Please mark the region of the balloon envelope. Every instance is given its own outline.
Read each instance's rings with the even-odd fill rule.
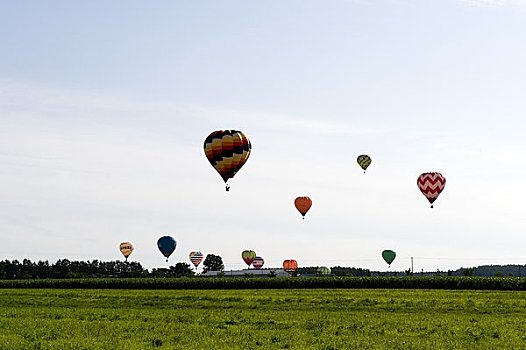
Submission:
[[[418,187],[431,204],[431,207],[433,207],[432,203],[433,204],[445,187],[446,181],[445,177],[441,174],[437,172],[430,172],[426,173],[423,173],[418,177],[417,182]]]
[[[169,236],[164,236],[160,238],[159,237],[157,244],[160,251],[167,259],[166,259],[168,262],[168,257],[173,253],[176,248],[177,242],[176,244],[176,240],[173,237]]]
[[[256,256],[253,261],[252,264],[252,266],[256,269],[261,269],[264,264],[264,259],[262,257]]]
[[[367,155],[362,154],[364,155],[360,155],[357,157],[357,161],[360,166],[364,171],[368,168],[372,161],[370,157]]]
[[[189,253],[189,258],[193,265],[197,268],[197,267],[201,262],[203,260],[204,256],[200,251],[194,251]]]
[[[207,136],[204,142],[204,150],[207,158],[211,164],[220,175],[226,183],[231,178],[238,172],[248,159],[251,151],[251,144],[249,140],[241,131],[233,130],[219,130],[213,132]]]
[[[292,259],[288,259],[283,261],[283,267],[285,271],[291,273],[291,272],[295,272],[298,268],[298,265],[296,260]]]
[[[382,255],[383,259],[387,262],[390,267],[390,265],[394,260],[396,256],[396,254],[394,251],[390,250],[384,250],[382,253]]]
[[[296,208],[301,214],[304,217],[311,207],[312,205],[312,201],[309,197],[305,196],[300,196],[295,199],[294,203]]]
[[[329,267],[323,266],[321,266],[317,268],[316,273],[317,275],[322,276],[330,275],[331,273],[331,269]]]
[[[120,251],[126,259],[130,256],[134,249],[133,244],[130,242],[122,242],[121,244],[120,242],[119,249]]]
[[[249,266],[251,265],[256,257],[256,252],[252,250],[246,250],[242,252],[241,256],[245,263]]]

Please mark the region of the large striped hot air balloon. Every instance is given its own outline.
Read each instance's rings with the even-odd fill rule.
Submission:
[[[134,249],[133,244],[130,242],[122,242],[121,244],[120,242],[119,249],[121,253],[122,253],[125,258],[126,262],[128,260],[126,259],[130,256]]]
[[[371,163],[372,161],[370,157],[368,155],[362,154],[357,157],[357,161],[360,166],[364,171],[364,174],[366,170]]]
[[[256,257],[256,252],[252,250],[246,250],[242,252],[241,256],[245,263],[250,267]]]
[[[298,267],[297,261],[293,259],[288,259],[283,261],[283,267],[285,271],[289,273],[293,273],[297,271]]]
[[[161,253],[166,257],[166,261],[168,262],[168,259],[171,254],[175,251],[177,245],[176,241],[173,237],[169,236],[164,236],[160,238],[159,237],[157,244],[158,247]]]
[[[433,204],[445,187],[446,181],[445,177],[441,174],[437,172],[428,172],[420,175],[417,180],[417,184],[420,190],[428,200],[431,204],[431,208],[433,208]]]
[[[305,196],[300,196],[295,199],[294,203],[296,208],[301,214],[303,219],[311,207],[312,205],[312,201],[309,197]]]
[[[200,264],[204,257],[204,255],[199,251],[193,251],[189,253],[189,258],[192,263],[195,266],[196,270],[199,264]]]
[[[204,142],[204,150],[207,158],[212,165],[223,179],[226,185],[227,192],[230,187],[227,183],[228,179],[232,178],[238,172],[248,159],[251,151],[251,144],[249,140],[241,131],[233,130],[219,130],[213,132],[207,136]]]
[[[253,261],[252,264],[252,266],[256,269],[261,269],[263,267],[264,263],[264,259],[262,257],[256,256]]]

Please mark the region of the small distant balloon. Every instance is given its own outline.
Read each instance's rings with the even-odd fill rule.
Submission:
[[[364,173],[371,163],[372,161],[370,157],[368,155],[362,154],[357,157],[357,161],[359,165],[364,171]]]
[[[242,252],[241,256],[245,263],[250,267],[256,257],[256,252],[252,250],[246,250]]]
[[[295,272],[298,268],[298,264],[296,260],[292,259],[287,259],[283,261],[283,268],[286,272],[291,273]]]
[[[253,261],[252,264],[252,266],[256,269],[261,269],[263,267],[264,263],[264,259],[262,257],[256,256]]]
[[[226,187],[228,192],[230,187],[226,182],[231,178],[233,178],[246,162],[248,160],[251,150],[251,144],[249,140],[241,131],[235,130],[219,130],[213,132],[207,136],[204,142],[204,150],[207,158],[211,164],[224,180]]]
[[[121,244],[120,242],[119,249],[121,253],[122,253],[125,258],[126,262],[128,260],[126,259],[130,256],[134,249],[133,244],[130,242],[122,242]]]
[[[294,203],[296,208],[300,213],[301,214],[303,219],[304,219],[307,212],[308,212],[312,205],[312,201],[309,197],[305,196],[300,196],[295,199]]]
[[[157,245],[160,251],[166,258],[166,262],[168,262],[168,259],[171,254],[175,251],[177,245],[176,241],[173,237],[169,236],[163,236],[158,239]]]
[[[390,265],[394,260],[396,256],[396,254],[394,251],[390,250],[385,250],[382,252],[382,256],[385,261],[389,266],[390,268]]]
[[[201,263],[204,257],[203,253],[202,253],[199,251],[193,251],[189,253],[189,258],[193,265],[194,265],[196,269],[200,263]]]
[[[426,173],[423,173],[418,177],[417,182],[418,187],[431,204],[431,208],[433,208],[433,204],[445,187],[446,181],[445,177],[441,174],[437,172],[430,172]]]
[[[332,271],[331,270],[329,267],[323,266],[321,266],[317,268],[316,273],[319,276],[326,276],[330,275]]]

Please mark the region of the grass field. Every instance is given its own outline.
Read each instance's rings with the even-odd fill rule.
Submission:
[[[161,290],[1,289],[0,294],[0,349],[177,349],[429,349],[526,349],[526,292],[494,291],[396,290],[323,290]]]

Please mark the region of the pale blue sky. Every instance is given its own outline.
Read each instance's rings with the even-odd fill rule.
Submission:
[[[415,269],[437,270],[489,263],[525,263],[523,250],[526,221],[522,201],[526,196],[523,180],[526,175],[525,111],[526,71],[526,1],[401,1],[349,0],[299,1],[16,1],[1,1],[0,25],[0,259],[119,259],[118,244],[127,239],[137,246],[131,258],[149,267],[164,266],[164,260],[154,244],[159,236],[171,234],[179,245],[170,262],[187,261],[191,249],[221,255],[229,268],[243,267],[240,251],[253,248],[272,266],[279,266],[284,258],[296,258],[300,265],[346,265],[385,270],[380,254],[383,249],[393,249],[399,254],[392,267],[403,271],[415,256]],[[207,162],[202,149],[203,140],[213,129],[240,129],[252,140],[253,152],[246,165],[232,181],[232,192],[225,193],[221,178]],[[433,211],[416,187],[416,178],[424,171],[441,171],[448,182]],[[304,223],[291,204],[298,195],[309,195],[315,203]],[[364,176],[354,159],[365,152],[374,159],[368,173]]]

